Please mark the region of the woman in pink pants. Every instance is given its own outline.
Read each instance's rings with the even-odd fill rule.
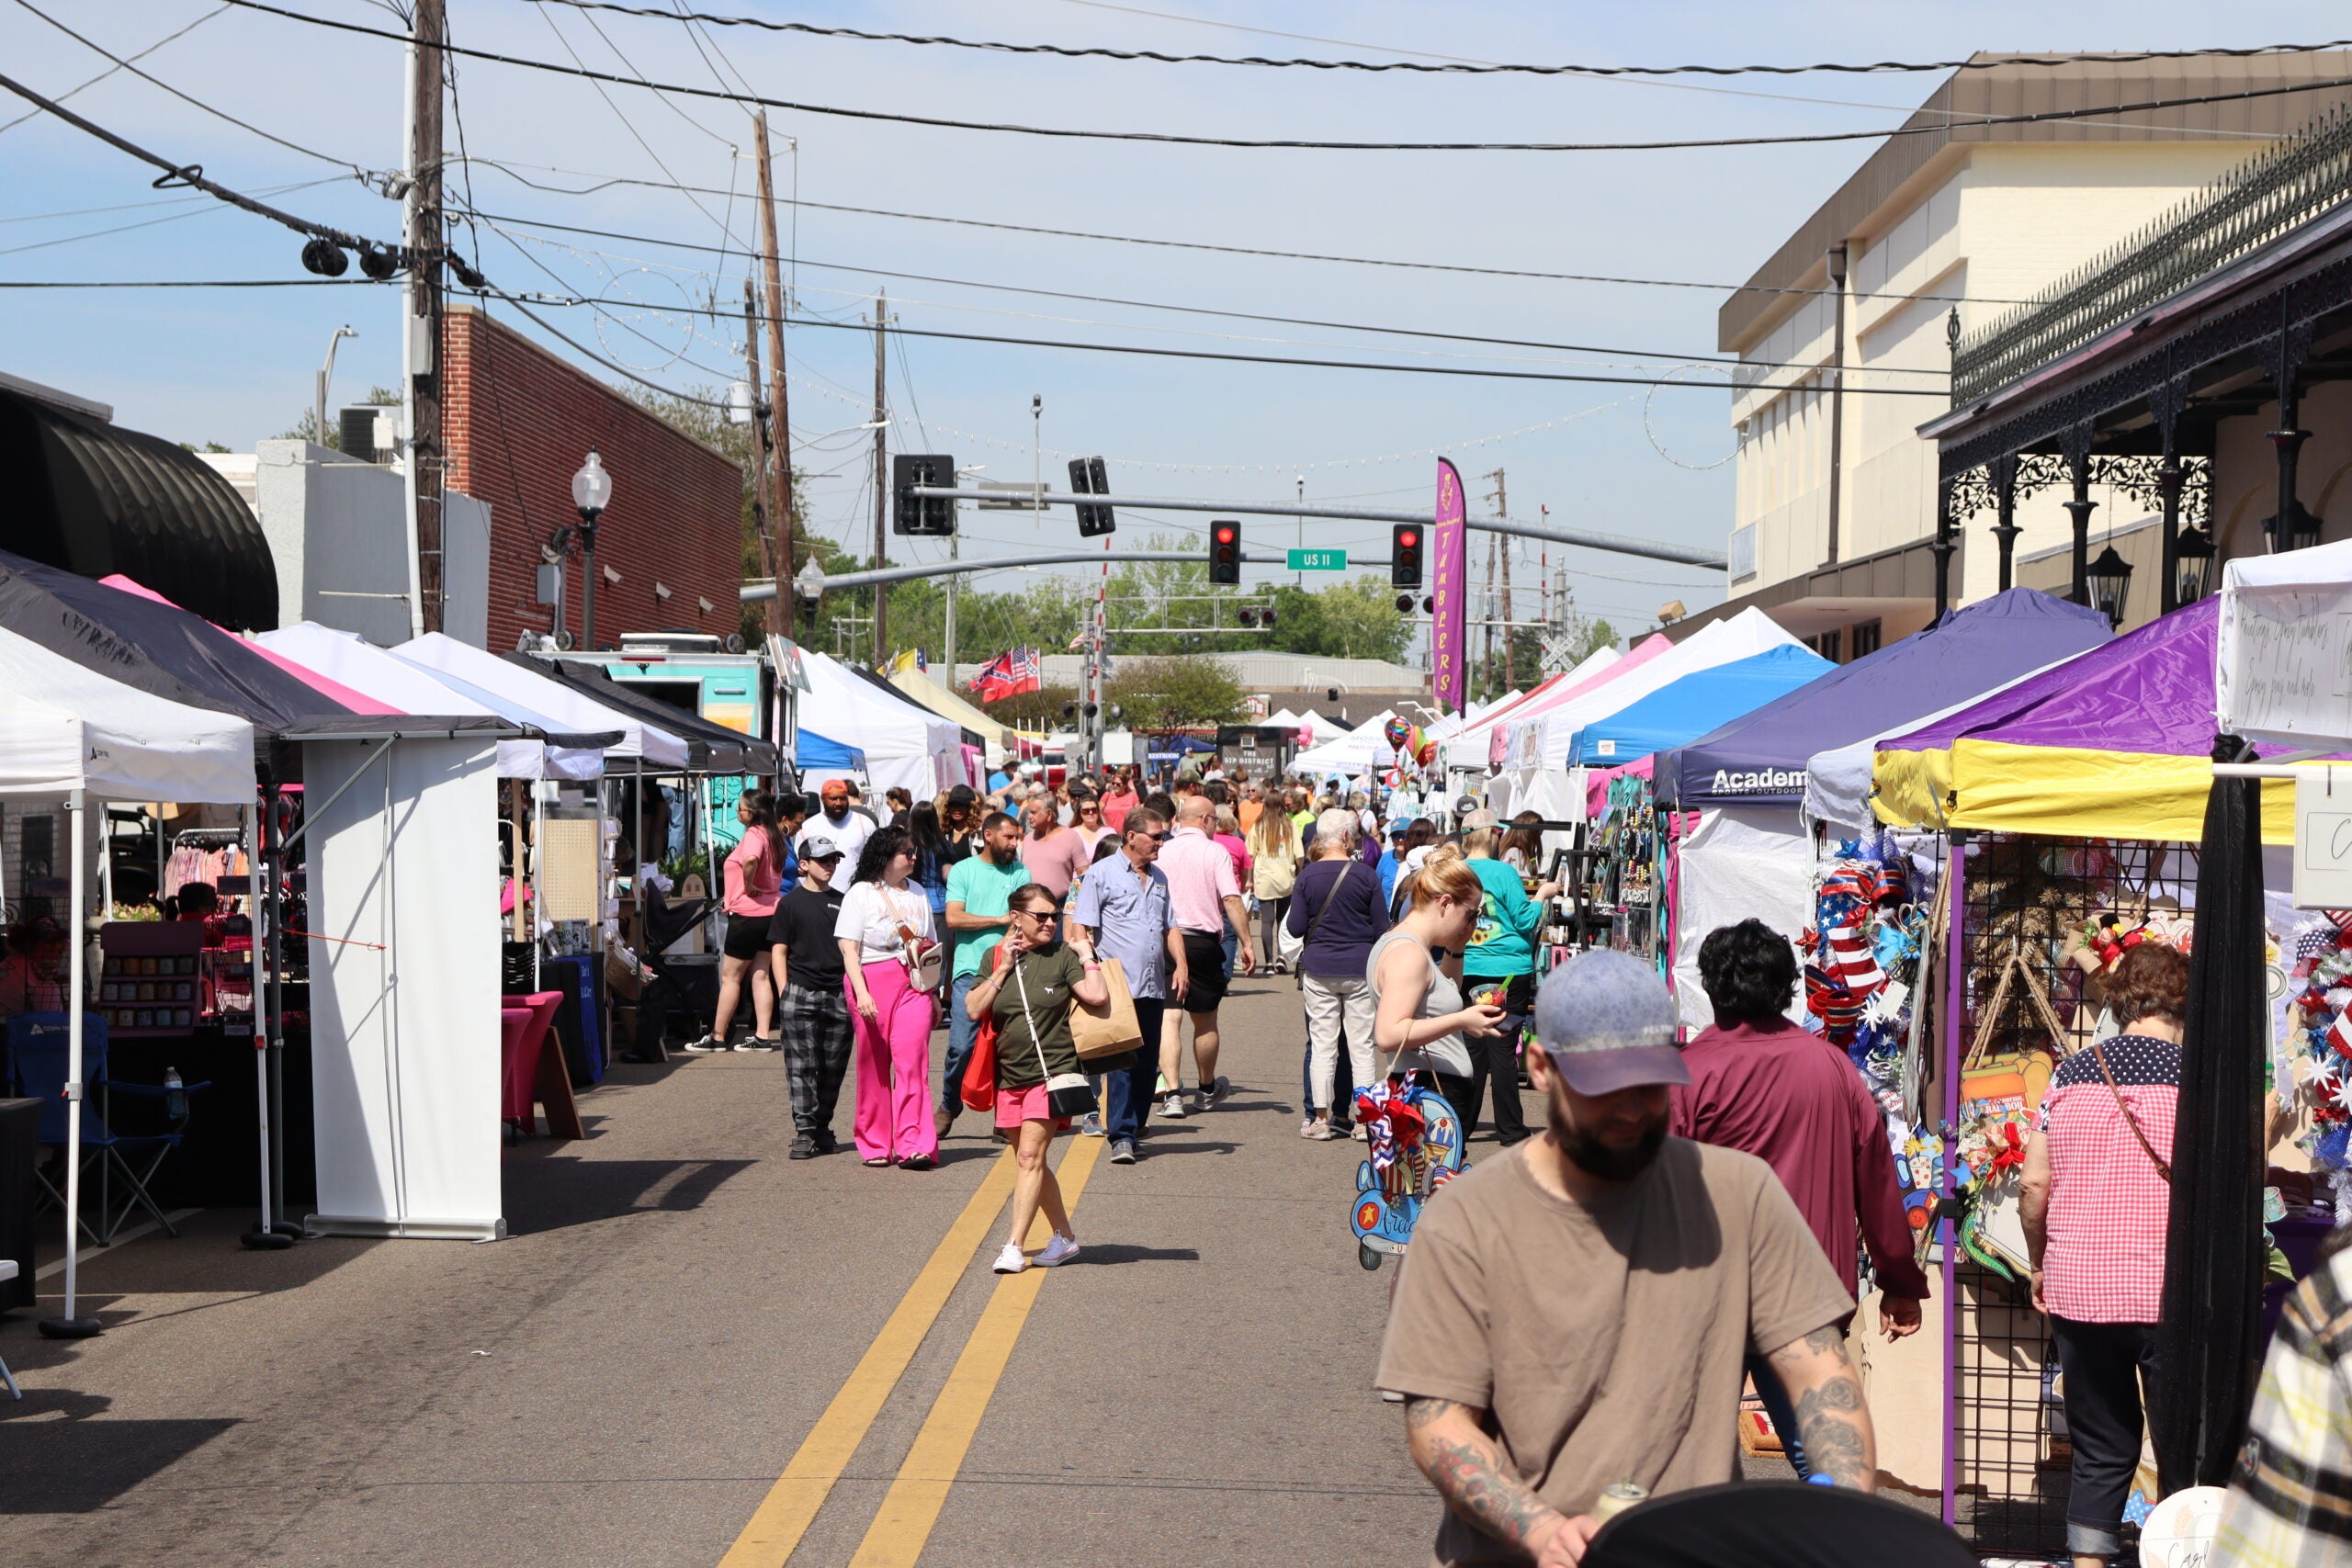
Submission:
[[[834,933],[842,953],[856,1041],[855,1145],[865,1166],[926,1170],[934,1167],[938,1136],[928,1088],[929,1043],[934,1016],[933,996],[913,987],[910,966],[937,942],[926,894],[910,882],[914,859],[905,831],[892,829],[876,831],[865,841],[836,920]]]

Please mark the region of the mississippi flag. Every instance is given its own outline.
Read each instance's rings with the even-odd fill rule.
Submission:
[[[983,665],[969,684],[969,688],[983,703],[991,702],[1011,694],[1018,689],[1014,683],[1014,654],[1009,651]]]
[[[1009,696],[1042,688],[1042,662],[1034,649],[1023,648],[1007,651],[982,667],[968,686],[984,704]]]

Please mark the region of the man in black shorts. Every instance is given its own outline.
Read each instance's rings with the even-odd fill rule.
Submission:
[[[1227,1091],[1216,1071],[1219,1046],[1218,1012],[1227,987],[1223,943],[1227,921],[1238,936],[1238,971],[1245,976],[1255,971],[1256,957],[1233,858],[1207,834],[1215,808],[1203,794],[1185,795],[1177,807],[1177,828],[1157,861],[1170,884],[1171,918],[1183,935],[1188,984],[1179,1001],[1193,1021],[1201,1110],[1210,1109]],[[1160,1066],[1169,1089],[1160,1114],[1179,1119],[1186,1113],[1181,1091],[1181,1041],[1172,1027],[1163,1026]]]
[[[853,1048],[853,1027],[844,985],[844,965],[833,931],[844,895],[831,886],[843,853],[828,837],[812,833],[800,843],[800,881],[779,900],[767,929],[778,992],[777,1017],[796,1134],[787,1154],[794,1161],[832,1152],[837,1145],[831,1125]]]

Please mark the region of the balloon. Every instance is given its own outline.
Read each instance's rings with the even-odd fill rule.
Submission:
[[[1414,754],[1416,762],[1424,769],[1434,761],[1437,750],[1437,743],[1424,740],[1418,748]]]
[[[1384,735],[1392,750],[1406,750],[1413,727],[1404,717],[1390,717],[1384,726]]]

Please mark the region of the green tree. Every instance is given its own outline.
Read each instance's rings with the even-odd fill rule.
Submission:
[[[1229,667],[1216,658],[1161,656],[1120,658],[1108,691],[1110,700],[1124,709],[1127,725],[1138,728],[1181,728],[1238,722],[1245,694]]]
[[[1284,584],[1273,590],[1276,626],[1264,644],[1271,649],[1313,656],[1401,660],[1409,644],[1413,628],[1405,613],[1395,607],[1395,590],[1374,577],[1355,577],[1313,592]]]

